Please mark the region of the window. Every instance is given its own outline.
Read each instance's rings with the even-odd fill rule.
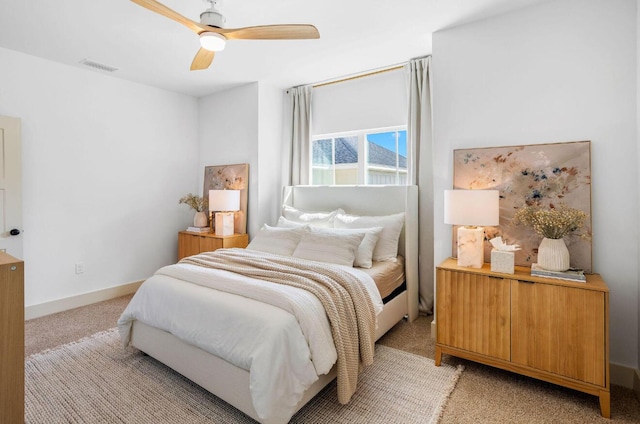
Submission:
[[[407,185],[407,137],[406,126],[373,130],[365,130],[336,134],[316,136],[312,137],[312,148],[311,185]]]

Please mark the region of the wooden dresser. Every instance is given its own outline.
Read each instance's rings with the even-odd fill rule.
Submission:
[[[0,423],[24,423],[24,353],[25,349],[24,338],[24,263],[0,251]]]
[[[444,353],[536,378],[598,396],[602,415],[610,418],[609,331],[609,292],[605,283],[598,274],[588,274],[586,283],[530,276],[530,268],[516,267],[514,275],[491,272],[489,263],[480,269],[459,267],[455,259],[448,259],[436,268],[436,343],[435,362],[438,367]]]
[[[248,234],[236,234],[228,236],[218,236],[214,233],[195,233],[184,231],[180,231],[178,237],[178,261],[185,257],[208,251],[213,251],[220,248],[231,248],[235,247],[244,248],[248,245]]]

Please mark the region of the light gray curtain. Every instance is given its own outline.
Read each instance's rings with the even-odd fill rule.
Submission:
[[[419,295],[420,301],[419,308],[421,312],[432,313],[434,302],[434,240],[433,236],[434,224],[434,177],[432,123],[431,93],[430,72],[431,56],[423,58],[413,59],[404,65],[409,89],[409,113],[408,120],[409,180],[410,184],[418,185],[419,227]]]
[[[311,102],[313,89],[312,86],[302,86],[300,87],[291,88],[288,92],[291,108],[291,112],[290,163],[288,185],[302,185],[309,184],[309,176],[311,125]]]

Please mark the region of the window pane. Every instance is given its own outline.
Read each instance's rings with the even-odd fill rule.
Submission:
[[[335,180],[334,184],[339,185],[345,185],[358,184],[358,162],[359,158],[358,145],[358,136],[350,136],[348,137],[339,137],[335,138]]]
[[[367,135],[368,151],[368,164],[382,165],[388,167],[396,168],[397,150],[397,132],[392,132],[376,133]]]
[[[367,134],[368,159],[367,168],[367,184],[402,184],[406,182],[406,171],[407,167],[406,150],[406,130]]]
[[[405,178],[404,182],[400,182],[400,184],[406,184],[406,172],[408,164],[407,163],[407,130],[397,131],[398,137],[398,143],[399,165],[399,169],[405,171]]]
[[[347,166],[351,165],[357,170],[358,158],[358,136],[352,136],[350,137],[339,137],[335,138],[335,163]]]
[[[333,165],[332,152],[332,139],[323,139],[321,140],[316,140],[312,141],[312,165]]]
[[[311,185],[333,185],[333,168],[315,168],[315,166],[312,170],[312,176]]]
[[[335,185],[354,185],[358,184],[358,172],[357,167],[343,167],[337,166],[335,172]]]

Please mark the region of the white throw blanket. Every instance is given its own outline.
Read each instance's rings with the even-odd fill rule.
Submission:
[[[129,342],[131,322],[135,319],[171,333],[186,342],[195,345],[240,367],[250,371],[251,390],[254,407],[263,422],[287,422],[304,392],[317,379],[317,375],[328,373],[337,358],[326,314],[318,299],[305,290],[246,277],[226,271],[210,269],[183,263],[164,267],[142,285],[118,322],[124,344]],[[377,313],[382,309],[382,303],[374,283],[367,275],[355,269],[343,267],[346,271],[358,276],[374,300]],[[248,289],[251,293],[251,300],[243,295]]]

